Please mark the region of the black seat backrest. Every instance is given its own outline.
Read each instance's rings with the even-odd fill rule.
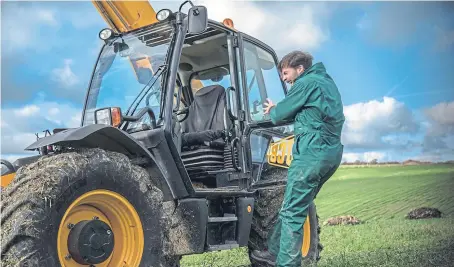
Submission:
[[[194,99],[189,108],[188,118],[182,122],[182,132],[187,133],[198,132],[208,130],[224,130],[231,123],[227,123],[228,119],[226,116],[226,93],[224,88],[219,85],[212,85],[200,89],[194,94]]]
[[[183,138],[187,141],[183,143],[181,158],[192,181],[203,181],[203,183],[208,183],[212,188],[217,183],[216,176],[207,171],[213,171],[232,168],[230,145],[225,143],[224,140],[205,140],[210,138],[203,131],[220,131],[225,130],[229,131],[233,123],[227,112],[227,101],[225,88],[219,85],[213,85],[211,86],[203,87],[194,94],[194,101],[190,104],[188,117],[181,124],[182,128]],[[193,137],[190,141],[184,137],[190,135]],[[208,141],[209,143],[200,144],[200,140]],[[216,138],[217,134],[212,137]]]

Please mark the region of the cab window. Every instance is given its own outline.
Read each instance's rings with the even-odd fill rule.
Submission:
[[[220,85],[226,89],[231,85],[230,76],[228,66],[222,66],[224,67],[219,67],[196,73],[191,77],[191,85],[192,93],[195,94],[199,90],[204,87],[215,85]]]
[[[264,115],[263,110],[264,104],[267,98],[269,98],[275,103],[281,101],[285,96],[284,89],[277,69],[277,65],[271,53],[247,41],[244,41],[244,52],[246,71],[246,83],[248,95],[249,116],[252,121],[262,121],[269,120],[269,114]]]

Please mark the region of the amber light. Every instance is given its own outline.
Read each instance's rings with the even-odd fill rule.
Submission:
[[[121,112],[120,108],[112,108],[111,111],[112,121],[112,125],[113,127],[117,127],[121,124],[122,120],[121,116]]]
[[[234,29],[234,24],[232,19],[228,18],[227,18],[223,20],[223,24],[227,27]]]

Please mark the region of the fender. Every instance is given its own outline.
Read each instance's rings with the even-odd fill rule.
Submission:
[[[58,146],[78,148],[99,148],[128,155],[134,157],[143,157],[151,159],[156,167],[159,169],[160,174],[152,177],[159,179],[159,183],[165,199],[176,199],[185,197],[189,195],[187,191],[177,183],[170,181],[171,178],[164,175],[167,172],[162,169],[162,164],[158,164],[155,158],[144,145],[129,134],[119,129],[108,125],[96,124],[92,124],[78,128],[67,129],[46,137],[41,138],[26,148],[24,150],[35,150],[41,147],[53,145]]]

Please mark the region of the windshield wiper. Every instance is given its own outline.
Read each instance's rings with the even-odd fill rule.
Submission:
[[[131,115],[135,112],[138,106],[146,95],[147,95],[149,91],[153,86],[156,82],[163,72],[167,70],[167,64],[162,64],[164,65],[160,65],[155,73],[141,90],[137,96],[128,108],[126,112],[126,115]],[[154,78],[156,78],[155,79],[151,85],[149,85],[150,83]],[[159,76],[158,73],[158,71],[159,72]],[[132,112],[131,109],[131,107],[132,108]],[[131,114],[130,113],[131,110]]]

